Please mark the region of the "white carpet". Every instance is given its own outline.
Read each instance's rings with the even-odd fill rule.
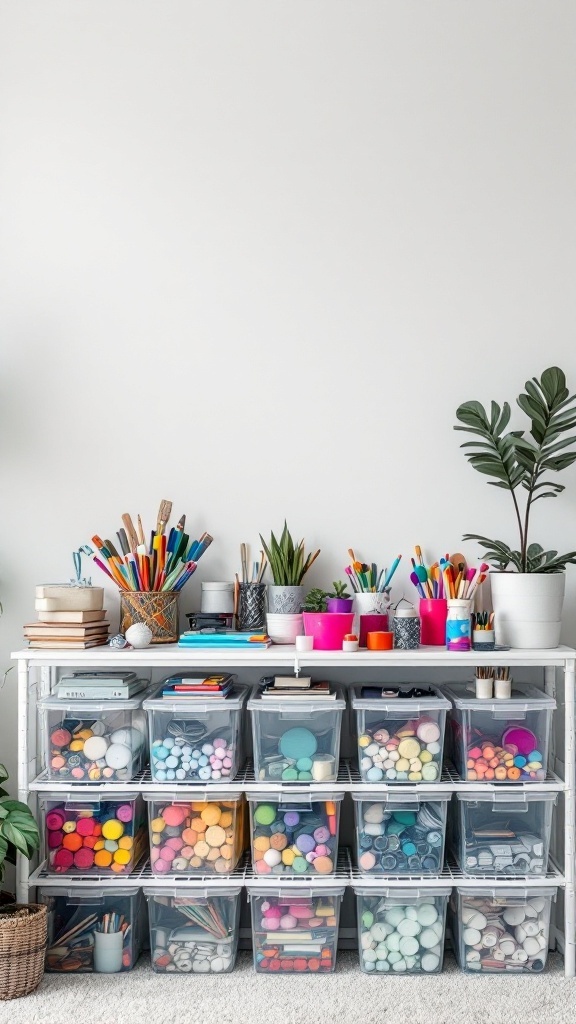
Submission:
[[[40,988],[29,997],[0,1004],[0,1024],[235,1024],[375,1024],[542,1024],[543,1020],[559,1024],[573,1024],[576,1001],[576,981],[565,980],[560,956],[551,955],[547,973],[528,977],[472,977],[459,972],[449,955],[443,973],[435,977],[369,976],[360,973],[356,953],[340,952],[336,974],[324,976],[269,977],[253,973],[251,955],[243,951],[233,974],[213,976],[162,976],[151,972],[147,956],[142,958],[133,972],[115,976],[80,975],[73,977],[47,974]]]

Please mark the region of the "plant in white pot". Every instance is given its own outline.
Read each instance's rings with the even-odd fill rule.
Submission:
[[[302,611],[303,597],[303,579],[313,563],[320,553],[320,549],[305,556],[303,538],[298,544],[294,543],[285,521],[279,542],[273,532],[268,545],[260,536],[273,578],[273,584],[269,586],[269,611],[274,614],[298,614]]]
[[[490,414],[478,401],[466,402],[457,409],[456,415],[461,424],[453,429],[474,434],[476,438],[462,445],[470,464],[479,472],[491,478],[489,484],[510,491],[519,535],[519,549],[514,549],[503,542],[475,534],[466,534],[463,539],[477,541],[485,550],[485,559],[498,570],[490,574],[498,642],[516,648],[552,648],[559,645],[566,565],[576,563],[576,550],[560,555],[557,550],[545,549],[539,544],[529,542],[531,515],[535,502],[543,498],[555,498],[566,488],[549,476],[570,467],[576,460],[576,451],[567,449],[576,442],[576,435],[569,435],[576,426],[576,396],[570,395],[563,370],[552,366],[543,372],[540,379],[535,377],[525,383],[525,390],[517,397],[517,404],[530,420],[530,430],[507,430],[511,415],[510,405],[491,402]]]

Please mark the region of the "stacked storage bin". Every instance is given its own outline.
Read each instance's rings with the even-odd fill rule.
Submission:
[[[359,871],[367,880],[354,883],[357,902],[360,967],[365,972],[427,974],[442,970],[447,901],[451,890],[442,886],[418,888],[417,877],[442,875],[449,794],[434,786],[441,779],[446,715],[451,705],[435,687],[402,686],[385,687],[381,696],[356,688],[352,691],[352,704],[356,717],[359,771],[366,790],[353,793],[356,825],[356,861]],[[414,888],[391,886],[386,880],[393,878],[414,878]]]
[[[145,694],[126,700],[62,700],[52,695],[39,701],[40,727],[44,742],[44,758],[48,778],[54,782],[53,791],[40,797],[39,804],[46,871],[50,877],[39,888],[39,900],[48,906],[48,943],[46,966],[48,972],[83,973],[113,973],[130,970],[137,961],[142,943],[143,891],[127,882],[117,885],[118,875],[131,875],[148,849],[143,799],[136,791],[104,794],[90,789],[90,783],[130,782],[146,763],[146,722],[142,704]],[[108,875],[116,884],[108,884],[102,879]]]
[[[259,881],[247,882],[248,894],[251,905],[254,966],[257,971],[271,973],[326,973],[335,970],[340,909],[344,888],[336,882],[340,806],[344,795],[335,784],[338,775],[341,723],[345,702],[340,692],[334,700],[263,698],[257,688],[248,703],[252,722],[255,776],[263,790],[249,793],[252,868]]]
[[[471,787],[455,794],[455,818],[453,832],[453,852],[463,874],[470,877],[470,882],[457,887],[451,901],[453,928],[457,957],[462,970],[479,973],[533,973],[545,969],[548,948],[551,906],[556,897],[557,887],[546,885],[546,879],[555,793],[542,790],[530,792],[531,786],[546,779],[549,741],[555,701],[532,687],[515,687],[509,699],[477,700],[470,685],[443,688],[453,705],[449,716],[452,757],[460,775]],[[542,878],[542,886],[513,887],[504,880],[513,876],[530,879]],[[493,886],[473,885],[479,877],[495,880]]]
[[[173,790],[145,794],[148,810],[151,874],[162,880],[174,879],[173,885],[153,885],[144,887],[149,909],[150,941],[153,969],[162,973],[226,973],[234,969],[237,952],[241,888],[233,876],[245,849],[247,828],[245,796],[225,789],[226,783],[234,779],[242,765],[242,714],[248,692],[235,684],[228,697],[161,697],[164,684],[157,694],[144,703],[148,718],[151,775],[155,781],[174,783]]]

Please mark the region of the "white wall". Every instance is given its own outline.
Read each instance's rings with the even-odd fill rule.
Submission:
[[[123,511],[141,512],[150,526],[160,498],[170,496],[195,530],[209,529],[216,539],[182,604],[192,608],[201,578],[219,578],[238,569],[238,544],[283,523],[324,551],[309,582],[324,585],[341,575],[349,545],[382,564],[419,541],[431,555],[460,547],[461,534],[469,529],[514,539],[508,497],[488,487],[464,462],[452,429],[455,408],[463,399],[515,398],[526,378],[557,361],[576,388],[574,326],[574,5],[554,0],[387,2],[383,0],[204,0],[4,0],[0,5],[0,182],[2,390],[1,666],[21,643],[21,623],[33,618],[34,584],[69,578],[72,550],[96,533],[113,536]],[[564,475],[569,493],[535,514],[535,538],[562,548],[575,547],[575,470]],[[0,726],[2,757],[14,768],[15,678],[12,672],[5,687]],[[576,571],[570,571],[565,640],[574,640]]]

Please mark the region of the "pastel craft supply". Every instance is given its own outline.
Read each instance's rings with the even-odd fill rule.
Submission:
[[[542,971],[546,964],[548,946],[551,903],[557,889],[549,888],[527,890],[515,896],[510,889],[494,889],[485,893],[478,889],[458,888],[454,903],[456,924],[459,937],[458,954],[460,965],[464,970],[485,973],[503,973],[507,972],[534,973]]]
[[[336,781],[339,767],[340,733],[342,716],[346,706],[342,692],[332,688],[326,681],[318,680],[319,692],[301,696],[299,690],[291,686],[286,688],[287,692],[283,697],[281,687],[271,688],[273,677],[264,677],[259,688],[254,691],[247,705],[251,717],[255,779],[259,782],[284,782],[303,783]]]
[[[411,796],[406,797],[406,810],[401,803],[385,799],[378,801],[376,791],[363,794],[353,793],[356,820],[357,862],[361,873],[400,876],[439,874],[443,866],[448,796],[415,799],[410,807]]]
[[[313,875],[329,875],[336,871],[338,847],[338,824],[340,804],[343,798],[343,793],[318,794],[313,797],[268,797],[259,793],[250,793],[249,798],[251,822],[251,849],[253,870],[256,875],[275,875],[281,877],[306,874]]]
[[[216,792],[194,794],[186,793],[169,803],[159,799],[156,794],[145,794],[149,815],[150,853],[151,870],[154,875],[187,875],[228,874],[233,871],[243,850],[243,830],[244,800],[239,794],[236,798]]]
[[[328,973],[335,969],[340,903],[344,890],[340,889],[321,896],[320,891],[303,894],[296,888],[289,893],[280,895],[268,894],[249,887],[249,898],[252,910],[254,965],[256,971],[273,974],[308,973]]]
[[[225,894],[195,895],[193,891],[186,892],[184,888],[175,890],[175,894],[166,895],[160,890],[147,887],[144,891],[148,901],[150,925],[150,940],[153,970],[160,973],[179,974],[198,974],[227,973],[234,969],[237,945],[240,888],[233,888]]]
[[[40,798],[43,809],[45,844],[47,849],[47,871],[60,874],[128,874],[135,868],[147,847],[146,819],[142,798],[136,793],[119,796],[110,795],[107,799],[96,799],[84,790],[73,793],[64,794],[62,800],[57,801],[52,797]]]
[[[435,973],[442,969],[446,911],[449,889],[441,889],[427,896],[410,898],[395,896],[393,890],[363,890],[360,884],[355,886],[357,899],[359,948],[361,970],[367,973],[400,974],[404,973],[419,974]]]
[[[81,709],[82,718],[68,717],[68,709],[58,710],[58,701],[52,698],[48,702],[44,701],[49,725],[47,759],[48,774],[51,778],[73,782],[128,781],[141,769],[144,753],[145,717],[142,711],[114,710],[114,703],[99,718],[96,711],[90,716],[87,710]],[[124,719],[136,721],[139,727],[131,725],[118,729],[116,724]],[[122,703],[138,704],[137,699]]]
[[[397,724],[394,732],[389,732],[387,728],[368,730],[358,737],[360,768],[364,780],[368,782],[393,781],[411,782],[424,781],[433,782],[439,778],[441,763],[441,728],[434,719],[424,716]]]

